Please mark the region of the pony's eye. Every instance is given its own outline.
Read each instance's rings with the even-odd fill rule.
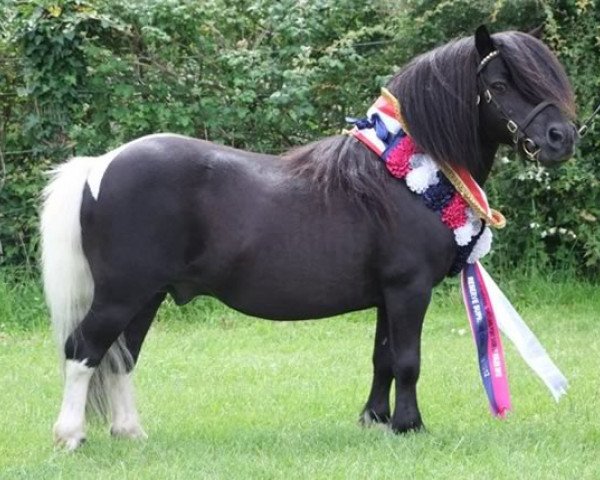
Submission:
[[[507,88],[506,84],[503,82],[497,81],[499,82],[496,82],[492,83],[491,87],[496,93],[500,93],[501,94],[506,92]]]

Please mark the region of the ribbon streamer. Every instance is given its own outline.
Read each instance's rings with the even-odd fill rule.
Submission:
[[[568,381],[551,359],[541,344],[506,297],[483,267],[479,265],[480,272],[489,294],[500,329],[513,343],[525,361],[547,386],[557,403],[561,396],[567,393]]]
[[[506,367],[502,345],[496,320],[496,316],[491,299],[481,272],[482,266],[477,262],[472,264],[467,264],[462,272],[461,281],[463,297],[473,336],[477,349],[481,377],[488,398],[490,409],[493,415],[504,417],[511,408],[510,395]]]
[[[497,327],[511,340],[525,361],[547,386],[557,402],[569,387],[567,380],[550,358],[538,340],[481,264],[477,262],[465,267],[462,273],[461,281],[466,310],[470,321],[475,342],[477,347],[482,381],[487,394],[491,410],[494,415],[504,417],[511,407],[504,357]]]

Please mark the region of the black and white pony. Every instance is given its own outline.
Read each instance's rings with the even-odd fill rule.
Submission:
[[[160,304],[168,293],[180,305],[199,295],[211,295],[240,312],[276,321],[320,318],[377,306],[373,383],[361,417],[363,423],[384,422],[398,433],[423,428],[416,397],[422,325],[433,287],[446,277],[458,251],[451,232],[404,183],[389,175],[381,159],[350,135],[334,136],[279,156],[251,153],[175,134],[160,134],[140,138],[97,158],[77,157],[57,168],[46,191],[41,223],[45,290],[65,366],[64,400],[54,430],[55,441],[71,450],[83,442],[86,402],[108,413],[114,436],[145,437],[135,405],[131,375],[145,337]],[[474,36],[455,41],[416,58],[392,78],[386,88],[400,101],[405,124],[416,145],[440,163],[466,168],[481,185],[488,176],[499,144],[514,144],[523,154],[549,166],[571,157],[576,139],[573,92],[561,65],[543,42],[525,33],[505,32],[490,36],[482,26]],[[389,399],[392,380],[395,384],[395,405],[392,413]]]

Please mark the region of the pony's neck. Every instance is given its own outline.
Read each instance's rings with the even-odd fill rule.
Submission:
[[[499,146],[499,144],[490,142],[481,142],[480,148],[481,158],[480,168],[473,175],[474,178],[480,186],[483,186],[485,182],[489,176],[493,165],[495,156]]]

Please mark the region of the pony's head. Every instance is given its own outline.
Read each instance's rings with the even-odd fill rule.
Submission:
[[[559,163],[572,155],[577,135],[572,121],[575,115],[574,95],[564,70],[554,55],[542,42],[531,35],[517,32],[507,32],[490,35],[485,27],[480,27],[474,36],[454,41],[416,58],[391,79],[387,87],[399,100],[407,129],[418,145],[438,161],[467,168],[477,177],[485,177],[490,166],[482,165],[482,150],[499,143],[515,145],[524,156],[537,159],[546,166]]]
[[[572,156],[577,135],[577,131],[572,121],[575,111],[572,90],[563,69],[549,49],[534,36],[518,32],[499,33],[492,38],[485,27],[481,25],[475,35],[475,44],[480,60],[477,71],[480,126],[482,134],[493,141],[507,144],[514,143],[521,154],[528,158],[537,160],[544,165],[549,166],[562,162]]]

